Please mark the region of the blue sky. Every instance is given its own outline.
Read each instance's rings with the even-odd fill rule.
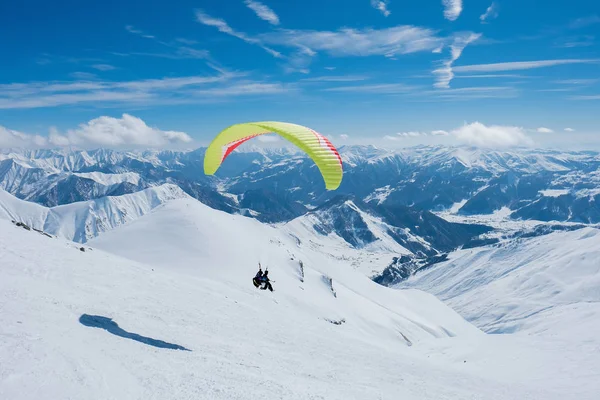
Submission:
[[[470,144],[531,145],[598,147],[600,96],[600,5],[594,0],[554,1],[543,6],[536,0],[418,0],[317,0],[136,1],[65,1],[55,2],[23,0],[0,5],[0,146],[16,145],[24,137],[28,144],[59,143],[143,145],[147,132],[155,139],[149,145],[169,144],[185,136],[202,145],[223,128],[233,123],[255,120],[283,120],[308,125],[331,137],[335,144],[349,142],[400,145],[465,142]]]

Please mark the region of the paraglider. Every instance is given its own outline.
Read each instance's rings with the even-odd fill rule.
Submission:
[[[262,268],[260,262],[259,265],[259,270],[253,279],[253,283],[256,288],[260,288],[262,290],[267,290],[267,289],[273,292],[273,288],[270,282],[270,280],[268,276],[268,270],[266,270],[263,274]]]
[[[204,161],[204,171],[206,175],[214,175],[226,158],[241,144],[251,139],[264,134],[275,133],[289,141],[306,153],[315,163],[321,173],[327,190],[334,190],[338,188],[342,180],[343,172],[342,160],[337,150],[326,137],[307,127],[291,123],[272,121],[234,124],[220,132],[213,140],[206,151]]]

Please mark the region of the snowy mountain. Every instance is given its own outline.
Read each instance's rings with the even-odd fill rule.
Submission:
[[[121,196],[110,196],[88,201],[47,208],[31,202],[20,200],[0,189],[0,218],[24,223],[33,228],[71,240],[82,243],[102,233],[108,231],[142,216],[158,206],[170,200],[189,197],[178,187],[169,183],[161,186],[149,188],[135,193]]]
[[[570,232],[554,232],[543,237],[513,240],[491,246],[458,251],[450,253],[447,260],[420,270],[408,280],[398,284],[397,288],[417,288],[433,293],[463,315],[466,319],[487,332],[494,333],[511,333],[516,332],[533,335],[577,337],[579,341],[596,340],[600,335],[600,262],[600,229],[586,228]]]
[[[217,211],[189,198],[171,200],[144,216],[91,240],[84,253],[73,243],[46,237],[0,220],[0,305],[0,333],[0,394],[14,400],[41,398],[131,399],[135,398],[178,399],[190,397],[205,399],[259,398],[396,399],[484,398],[494,400],[523,398],[592,400],[598,394],[600,361],[590,347],[598,344],[579,345],[571,338],[504,335],[484,335],[431,295],[414,289],[395,290],[375,284],[360,272],[349,269],[344,259],[335,260],[311,244],[311,237],[297,236],[249,218]],[[259,291],[250,284],[258,259],[270,269],[276,292]]]
[[[203,174],[203,149],[185,152],[164,151],[122,152],[109,150],[81,151],[62,151],[48,150],[30,151],[4,150],[0,155],[0,186],[15,196],[49,206],[135,192],[151,186],[167,183],[177,184],[188,194],[220,210],[252,216],[266,222],[284,222],[297,217],[340,194],[348,194],[369,203],[392,206],[407,206],[438,213],[456,207],[460,215],[488,215],[504,208],[510,209],[513,219],[539,219],[545,221],[600,223],[600,212],[597,208],[600,192],[600,154],[593,152],[579,152],[521,149],[506,151],[485,150],[466,147],[441,147],[421,146],[398,150],[381,149],[371,146],[342,146],[339,150],[345,165],[344,180],[336,193],[326,192],[317,168],[303,153],[284,148],[262,148],[244,144],[230,156],[214,178]]]
[[[336,235],[355,248],[367,248],[384,250],[388,251],[400,245],[402,250],[395,250],[397,255],[409,253],[419,256],[433,255],[443,251],[449,251],[467,243],[480,235],[493,229],[484,225],[451,223],[427,211],[423,211],[401,206],[370,205],[350,196],[337,196],[315,209],[289,223],[303,226],[318,236]]]

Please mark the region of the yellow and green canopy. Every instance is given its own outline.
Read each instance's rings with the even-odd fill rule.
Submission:
[[[343,172],[342,160],[337,150],[326,137],[307,127],[290,123],[271,121],[260,122],[243,123],[230,126],[217,135],[206,150],[204,161],[204,170],[206,175],[213,175],[230,153],[241,144],[259,135],[273,133],[277,134],[291,142],[303,151],[315,162],[323,177],[327,190],[336,190],[341,183]]]

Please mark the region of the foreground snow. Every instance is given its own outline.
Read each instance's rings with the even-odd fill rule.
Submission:
[[[254,399],[258,398],[319,399],[594,399],[600,388],[600,362],[590,348],[567,352],[553,340],[509,335],[484,335],[432,296],[416,290],[399,291],[378,286],[342,262],[324,258],[323,254],[301,246],[275,229],[246,218],[215,212],[192,200],[174,200],[132,223],[102,235],[90,243],[125,254],[129,260],[89,247],[82,253],[74,243],[28,231],[2,220],[0,226],[0,399]],[[257,291],[250,283],[255,260],[266,251],[276,292]],[[301,258],[305,265],[304,281],[300,281],[296,262]],[[322,278],[332,276],[336,297]]]

